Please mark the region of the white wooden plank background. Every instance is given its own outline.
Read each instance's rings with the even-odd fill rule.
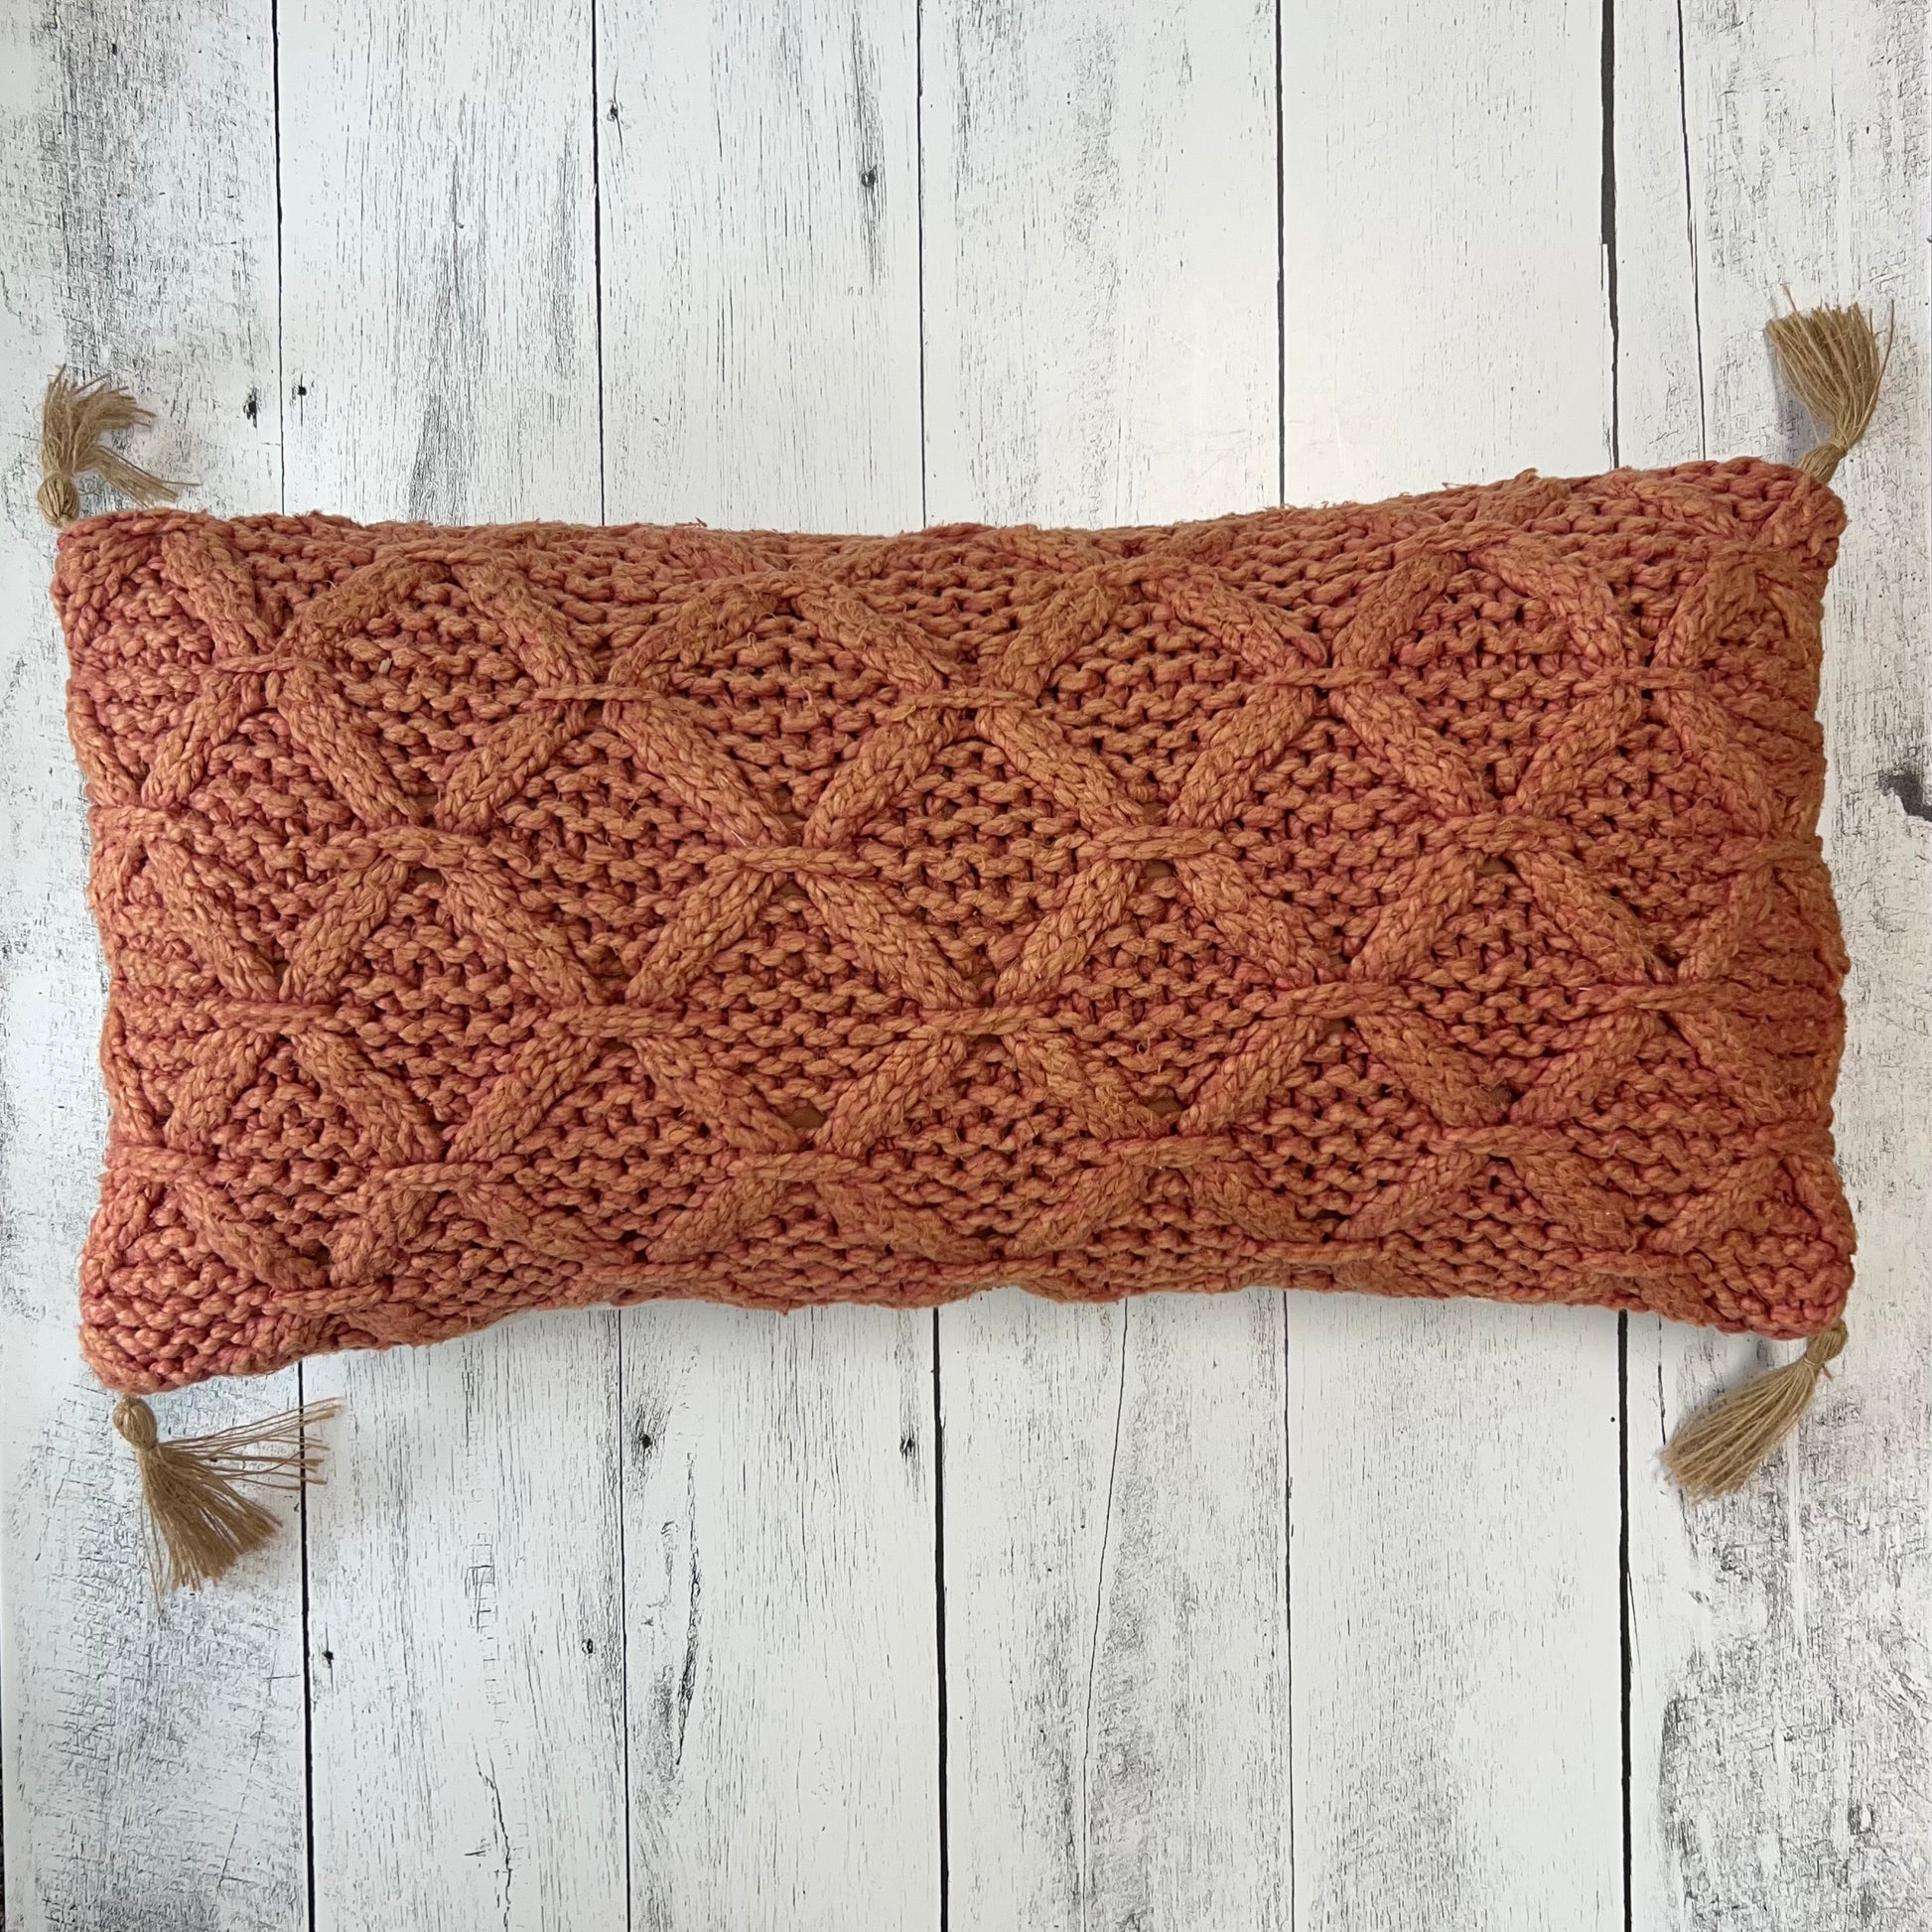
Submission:
[[[0,896],[0,1787],[6,1926],[53,1928],[1917,1928],[1932,1920],[1932,1374],[1925,1269],[1932,1078],[1925,19],[1920,0],[17,0],[0,14],[0,554],[5,890]],[[1550,470],[1799,447],[1758,331],[1784,278],[1802,298],[1895,302],[1900,344],[1874,438],[1841,476],[1853,518],[1829,614],[1830,847],[1855,963],[1840,1141],[1863,1237],[1853,1351],[1795,1449],[1743,1499],[1691,1514],[1657,1478],[1655,1449],[1686,1408],[1765,1352],[1637,1319],[1273,1295],[1067,1310],[1001,1294],[931,1316],[834,1310],[792,1319],[673,1307],[542,1316],[440,1350],[310,1364],[302,1386],[347,1397],[334,1482],[222,1590],[154,1606],[138,1562],[130,1466],[71,1343],[71,1278],[104,1124],[91,1050],[101,998],[30,442],[38,387],[59,360],[126,376],[164,417],[147,448],[209,507],[897,528],[950,517],[1154,518]],[[170,1429],[252,1415],[294,1392],[295,1374],[168,1402]]]

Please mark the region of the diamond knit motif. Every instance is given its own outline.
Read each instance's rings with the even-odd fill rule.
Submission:
[[[1816,1332],[1844,1304],[1853,1242],[1828,1136],[1845,963],[1820,846],[1819,609],[1843,516],[1831,491],[1782,467],[1741,462],[1107,533],[957,527],[887,539],[545,526],[467,530],[143,512],[93,519],[64,536],[55,591],[72,653],[69,717],[92,807],[94,903],[113,975],[102,1056],[114,1109],[102,1201],[82,1261],[83,1343],[104,1381],[137,1391],[270,1368],[316,1350],[436,1339],[531,1308],[689,1294],[777,1307],[841,1300],[923,1306],[1003,1282],[1069,1299],[1271,1284],[1605,1305],[1780,1336]]]

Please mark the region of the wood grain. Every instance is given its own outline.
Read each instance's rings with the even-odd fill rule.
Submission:
[[[787,0],[754,25],[732,0],[602,0],[599,47],[607,474],[611,519],[703,520],[724,526],[885,531],[917,526],[921,519],[919,417],[919,177],[915,143],[917,12],[912,0]]]
[[[334,1480],[311,1500],[309,1554],[316,1927],[621,1925],[626,1881],[617,1323],[614,1314],[578,1311],[520,1321],[437,1349],[313,1362],[306,1388],[345,1398]],[[599,499],[589,17],[582,7],[524,0],[409,7],[287,4],[279,12],[288,498],[362,516],[597,518]]]
[[[972,0],[933,0],[922,13],[927,508],[932,521],[960,518],[1100,524],[1226,513],[1276,500],[1280,474],[1273,5],[1251,0],[1144,0],[1129,8],[1092,1],[1022,11]]]
[[[1288,1311],[1297,1923],[1300,1932],[1423,1923],[1514,1928],[1622,1926],[1617,1323],[1603,1312],[1290,1296]],[[1608,458],[1609,365],[1600,248],[1600,20],[1592,8],[1522,1],[1459,13],[1451,33],[1435,9],[1385,0],[1361,8],[1290,3],[1283,12],[1287,485],[1294,499],[1370,495],[1537,468],[1591,473]]]
[[[1376,0],[1342,9],[1321,0],[1284,0],[1282,19],[1285,358],[1288,490],[1292,500],[1365,499],[1500,477],[1532,466],[1552,475],[1599,470],[1609,453],[1609,347],[1601,247],[1600,14],[1582,0],[1509,0],[1457,13],[1451,26],[1429,0]]]
[[[576,0],[445,0],[399,9],[364,1],[283,0],[278,9],[287,508],[457,523],[534,517],[598,520],[597,306],[589,14]]]
[[[1851,516],[1827,602],[1823,715],[1832,779],[1823,826],[1851,955],[1848,1048],[1837,1100],[1839,1152],[1861,1236],[1850,1348],[1836,1379],[1780,1459],[1742,1495],[1691,1511],[1658,1478],[1658,1446],[1715,1388],[1790,1351],[1633,1321],[1630,1366],[1632,1869],[1637,1924],[1728,1932],[1922,1925],[1932,1886],[1932,1674],[1926,1646],[1932,1571],[1921,1478],[1932,1408],[1924,1367],[1932,1337],[1923,1285],[1931,1139],[1920,1098],[1932,1082],[1926,988],[1932,973],[1931,842],[1921,817],[1928,742],[1927,347],[1923,214],[1927,192],[1924,12],[1908,4],[1739,10],[1699,2],[1665,25],[1644,8],[1619,8],[1618,27],[1632,53],[1618,178],[1634,149],[1679,183],[1674,203],[1618,192],[1619,254],[1646,300],[1625,310],[1626,359],[1697,370],[1693,409],[1626,383],[1628,438],[1643,459],[1757,452],[1794,458],[1813,436],[1774,376],[1761,329],[1787,281],[1800,301],[1896,303],[1899,340],[1874,428],[1834,480]]]
[[[99,5],[83,12],[22,5],[0,17],[0,386],[9,399],[0,553],[0,791],[7,887],[0,900],[3,1248],[0,1252],[0,1697],[7,1925],[31,1932],[77,1926],[124,1932],[168,1922],[233,1932],[291,1928],[305,1921],[299,1546],[288,1536],[249,1560],[220,1591],[155,1603],[142,1554],[136,1471],[75,1346],[74,1260],[94,1203],[106,1111],[95,1060],[104,971],[83,896],[87,836],[63,714],[64,653],[46,594],[53,542],[33,503],[39,471],[27,429],[45,379],[63,359],[84,372],[112,369],[163,415],[141,454],[167,474],[196,476],[211,505],[272,501],[277,483],[273,199],[249,191],[272,174],[272,98],[265,5]],[[292,1396],[291,1375],[156,1403],[164,1430],[180,1433],[255,1417]]]
[[[1280,1296],[1157,1297],[1125,1307],[1054,1307],[1004,1294],[941,1314],[950,1922],[985,1927],[1286,1925],[1290,1878]],[[932,516],[1108,522],[1212,513],[1272,499],[1279,457],[1272,10],[1244,4],[1062,7],[1026,13],[946,3],[925,10],[923,39],[928,481]]]
[[[938,1691],[932,1527],[931,1316],[850,1309],[815,1311],[782,1319],[763,1311],[703,1309],[626,1311],[624,1358],[629,1431],[626,1498],[633,1923],[652,1932],[702,1925],[835,1932],[850,1925],[932,1929],[939,1923]]]
[[[941,1903],[932,1317],[837,1308],[789,1316],[663,1304],[622,1314],[632,1903],[640,1929],[727,1925],[750,1932],[936,1927]],[[599,39],[607,486],[610,517],[887,530],[920,521],[915,15],[912,6],[794,0],[751,29],[737,5],[603,7]]]
[[[1290,1922],[1289,1695],[1282,1423],[1281,1296],[1260,1290],[1210,1301],[1160,1295],[1106,1308],[1059,1306],[1009,1291],[948,1311],[942,1319],[951,1922],[1027,1928],[1132,1925],[1286,1927]]]

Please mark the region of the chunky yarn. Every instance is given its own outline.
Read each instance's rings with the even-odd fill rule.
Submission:
[[[948,528],[889,539],[537,526],[469,530],[140,510],[79,522],[62,538],[56,593],[71,651],[70,728],[89,785],[95,906],[113,974],[102,1055],[114,1109],[101,1203],[81,1265],[85,1348],[105,1382],[135,1392],[273,1368],[314,1350],[432,1340],[531,1308],[693,1294],[783,1308],[833,1300],[927,1305],[1000,1283],[1073,1299],[1267,1284],[1603,1305],[1790,1338],[1825,1328],[1845,1302],[1853,1241],[1828,1135],[1845,962],[1820,846],[1819,609],[1843,514],[1829,489],[1789,468],[1743,461],[1133,531]]]

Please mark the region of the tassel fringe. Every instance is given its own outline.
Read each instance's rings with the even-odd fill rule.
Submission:
[[[157,1595],[183,1587],[196,1589],[222,1577],[240,1557],[260,1547],[275,1535],[280,1519],[246,1490],[291,1491],[320,1478],[323,1449],[309,1433],[340,1412],[334,1399],[307,1405],[211,1435],[161,1442],[152,1408],[138,1397],[123,1397],[113,1412],[114,1427],[134,1449],[142,1481],[150,1568]]]
[[[1769,321],[1766,332],[1786,380],[1826,436],[1800,459],[1797,467],[1820,483],[1829,483],[1843,457],[1866,434],[1892,349],[1894,323],[1890,318],[1882,345],[1863,307],[1823,307],[1800,313],[1793,302],[1790,314]]]
[[[1797,1360],[1758,1375],[1721,1396],[1682,1426],[1664,1452],[1664,1465],[1692,1500],[1706,1500],[1737,1490],[1769,1459],[1811,1405],[1821,1378],[1829,1378],[1830,1366],[1847,1345],[1847,1325],[1839,1319],[1813,1337]]]
[[[153,424],[153,414],[125,392],[109,386],[105,376],[77,384],[64,367],[49,382],[44,396],[41,451],[43,478],[37,500],[46,522],[60,530],[79,517],[78,479],[91,476],[135,503],[146,506],[175,501],[185,483],[162,478],[111,450],[102,439],[121,431]]]

